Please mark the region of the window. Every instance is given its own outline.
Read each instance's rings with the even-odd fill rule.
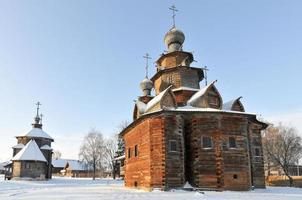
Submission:
[[[176,152],[177,150],[177,144],[176,140],[169,140],[169,151],[172,152]]]
[[[131,150],[132,149],[128,148],[128,158],[132,157],[131,156]]]
[[[30,164],[29,163],[25,163],[25,168],[28,169],[30,168]]]
[[[171,84],[175,83],[174,82],[173,75],[170,75],[170,77],[169,75],[167,79],[169,80],[167,82]]]
[[[238,179],[238,175],[236,174],[234,174],[233,177],[233,179]]]
[[[229,137],[229,148],[236,148],[236,141],[235,137]]]
[[[212,148],[212,138],[210,137],[202,137],[202,147],[205,148]]]
[[[138,155],[138,145],[135,145],[135,152],[134,153],[136,158]]]
[[[255,148],[255,156],[259,157],[260,155],[260,149],[259,148]]]

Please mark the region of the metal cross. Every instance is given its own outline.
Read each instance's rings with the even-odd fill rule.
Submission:
[[[175,19],[176,13],[174,13],[179,11],[176,9],[175,5],[171,5],[173,6],[169,7],[170,11],[171,9],[173,14],[172,16],[173,20],[173,27],[175,27]]]
[[[146,74],[146,78],[148,78],[148,66],[149,68],[148,64],[148,60],[152,58],[148,56],[150,55],[147,53],[142,57],[146,59],[146,68],[145,66]]]
[[[36,103],[37,107],[37,116],[39,116],[39,111],[41,105],[42,105],[39,101]]]

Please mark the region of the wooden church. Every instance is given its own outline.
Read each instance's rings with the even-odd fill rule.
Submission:
[[[255,114],[247,113],[239,98],[224,103],[214,81],[204,87],[200,88],[200,83],[204,78],[204,69],[190,66],[194,60],[193,53],[182,50],[185,39],[185,34],[174,26],[165,34],[164,41],[167,47],[167,52],[161,55],[156,62],[156,72],[151,79],[145,78],[140,84],[143,94],[136,100],[133,115],[134,120],[121,134],[125,143],[125,186],[130,187],[136,187],[150,190],[156,188],[165,190],[173,188],[181,188],[187,183],[194,187],[201,188],[208,188],[222,190],[249,190],[254,187],[259,188],[265,188],[265,182],[261,137],[261,133],[268,125],[259,121]],[[151,89],[155,89],[155,96],[151,95]]]
[[[16,136],[17,141],[17,145],[13,146],[13,156],[11,166],[11,178],[16,179],[20,179],[24,178],[29,179],[37,179],[41,180],[50,179],[52,176],[52,152],[51,143],[55,140],[42,130],[42,115],[39,115],[39,106],[41,105],[38,101],[37,106],[37,113],[33,123],[32,128],[26,135]]]

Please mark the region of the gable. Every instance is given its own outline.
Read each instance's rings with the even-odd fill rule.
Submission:
[[[222,99],[220,94],[214,84],[217,81],[213,81],[212,83],[207,86],[203,88],[197,92],[187,101],[187,105],[200,108],[208,108],[221,109],[222,107]]]
[[[175,97],[171,89],[172,87],[172,85],[171,85],[152,99],[152,100],[147,103],[146,107],[145,112],[151,112],[162,109],[166,108],[173,107],[175,108],[177,104],[176,103]]]
[[[243,105],[240,100],[243,97],[239,97],[239,98],[229,101],[224,104],[223,105],[223,110],[229,110],[234,111],[245,112],[244,106]]]

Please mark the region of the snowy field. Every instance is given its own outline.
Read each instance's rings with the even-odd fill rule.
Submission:
[[[61,199],[72,200],[82,199],[122,200],[198,200],[239,200],[237,199],[246,200],[266,200],[270,199],[275,200],[302,200],[302,189],[293,188],[270,187],[267,189],[259,189],[247,192],[232,192],[228,191],[224,192],[206,192],[203,194],[196,192],[176,191],[164,192],[160,191],[148,192],[138,190],[123,188],[123,181],[116,181],[108,179],[105,179],[93,181],[89,179],[81,179],[63,178],[55,177],[49,181],[4,181],[2,175],[0,175],[0,200],[11,199],[15,199],[42,200],[53,199],[57,200]]]

